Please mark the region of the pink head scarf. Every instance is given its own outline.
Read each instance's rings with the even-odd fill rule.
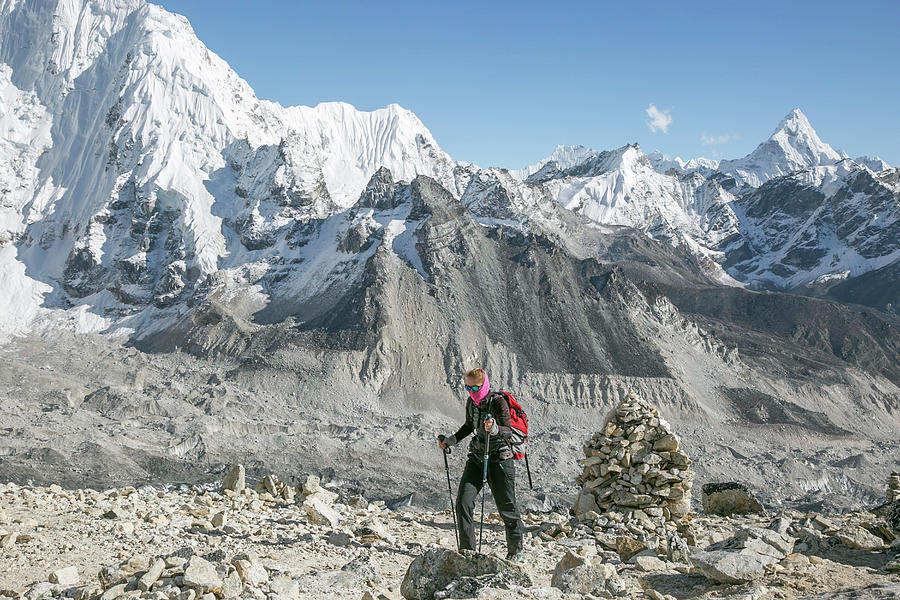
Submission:
[[[489,380],[486,371],[482,370],[484,374],[484,380],[477,392],[469,391],[469,394],[476,406],[480,405],[481,401],[489,395],[490,391]]]

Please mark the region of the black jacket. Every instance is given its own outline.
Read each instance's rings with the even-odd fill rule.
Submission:
[[[489,446],[491,461],[506,460],[513,457],[513,452],[509,440],[512,435],[509,406],[506,398],[502,393],[493,392],[476,407],[470,396],[466,400],[466,421],[453,436],[456,444],[474,432],[475,434],[469,446],[469,454],[478,457],[483,460],[485,452],[485,441],[488,437],[483,424],[489,413],[495,421],[494,428],[490,435]]]

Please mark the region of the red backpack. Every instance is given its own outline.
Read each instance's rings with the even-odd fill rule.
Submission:
[[[513,458],[519,460],[526,457],[525,449],[525,445],[528,435],[528,423],[527,416],[524,410],[514,397],[510,393],[503,391],[497,392],[504,395],[509,406],[511,428],[513,433],[510,441],[513,451]]]

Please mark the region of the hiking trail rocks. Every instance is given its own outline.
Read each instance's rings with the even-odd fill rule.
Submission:
[[[259,493],[255,480],[240,492],[220,491],[220,485],[67,490],[59,486],[41,487],[0,484],[0,538],[9,541],[0,551],[0,600],[221,600],[237,598],[244,600],[401,600],[401,587],[411,596],[497,600],[565,600],[588,596],[632,600],[713,599],[800,600],[822,593],[824,598],[841,598],[837,591],[849,588],[861,599],[867,591],[888,591],[900,578],[897,535],[877,513],[866,511],[827,515],[787,510],[770,515],[692,516],[683,534],[664,539],[654,536],[596,536],[592,523],[558,511],[522,513],[527,530],[523,560],[512,564],[502,559],[506,550],[500,515],[486,514],[484,555],[455,553],[451,511],[428,511],[410,505],[397,512],[332,483],[323,487],[315,477],[297,477],[293,500],[284,499],[283,478],[266,477]],[[703,557],[704,552],[726,552],[709,568],[745,583],[726,583],[704,576],[688,555]],[[341,517],[338,526],[314,522],[303,506],[312,497]],[[880,537],[879,550],[858,549],[860,538]],[[761,575],[745,563],[754,563],[754,555],[767,556]]]
[[[664,540],[676,532],[678,520],[689,512],[693,474],[690,469],[691,461],[679,448],[680,441],[655,407],[631,393],[609,414],[604,425],[584,447],[585,458],[579,461],[583,469],[576,481],[581,488],[574,507],[575,516],[593,523],[597,534],[637,536],[657,536]]]

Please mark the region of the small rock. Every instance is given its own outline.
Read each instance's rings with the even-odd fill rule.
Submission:
[[[228,490],[237,493],[241,493],[246,488],[245,471],[243,464],[238,464],[233,467],[226,475],[223,480],[222,489],[223,491]]]
[[[362,543],[373,543],[376,541],[381,540],[390,544],[394,543],[393,537],[382,522],[374,519],[369,521],[360,527],[354,530],[355,537]]]
[[[630,537],[624,536],[618,536],[615,541],[616,545],[616,550],[618,553],[620,558],[623,562],[627,562],[631,558],[640,552],[647,549],[646,543]]]
[[[24,593],[23,598],[26,600],[39,600],[52,597],[55,589],[55,585],[47,582],[40,582],[33,585]]]
[[[123,583],[112,586],[105,590],[101,596],[100,595],[100,600],[114,600],[120,596],[125,594],[126,585],[127,584]]]
[[[610,581],[616,579],[616,570],[613,565],[601,563],[585,563],[559,573],[552,585],[567,594],[586,594],[601,595],[607,587]]]
[[[304,481],[302,485],[302,491],[304,495],[311,495],[321,490],[320,483],[321,481],[319,477],[314,475],[308,475]]]
[[[673,452],[678,450],[679,443],[677,437],[673,434],[667,434],[663,436],[653,444],[653,450],[660,452]]]
[[[234,565],[243,583],[250,586],[257,587],[261,586],[269,581],[268,573],[261,564],[244,559],[235,559],[232,564]]]
[[[323,500],[317,497],[317,494],[306,498],[302,505],[302,509],[312,523],[334,527],[340,526],[340,515],[330,506]]]
[[[79,573],[75,566],[71,566],[59,569],[50,574],[49,579],[50,583],[68,587],[77,585],[80,581]]]
[[[900,536],[900,500],[896,500],[888,505],[885,511],[885,519],[888,525]]]
[[[150,590],[150,589],[160,576],[165,568],[165,560],[161,559],[156,559],[149,567],[143,576],[139,580],[137,584],[139,589],[145,592]]]
[[[352,537],[345,532],[341,531],[335,531],[330,533],[326,540],[330,544],[341,547],[348,546],[352,543]]]
[[[236,569],[230,569],[223,581],[222,596],[224,598],[235,598],[240,596],[243,591],[243,583]]]
[[[629,561],[637,566],[639,570],[647,572],[664,570],[669,567],[666,563],[656,556],[648,555],[636,555]]]
[[[281,598],[293,599],[299,597],[299,586],[298,582],[286,576],[279,576],[272,580],[269,585],[270,590]]]
[[[214,514],[210,520],[213,527],[217,528],[221,528],[225,526],[227,522],[227,517],[225,511],[221,511]]]
[[[551,586],[558,588],[561,575],[565,572],[579,566],[586,564],[586,561],[584,557],[577,555],[570,551],[567,551],[557,564],[553,572],[551,579]]]
[[[222,580],[219,576],[214,565],[208,561],[198,556],[194,555],[189,560],[183,576],[183,580],[185,585],[196,589],[204,593],[213,591],[221,588],[223,584]]]

